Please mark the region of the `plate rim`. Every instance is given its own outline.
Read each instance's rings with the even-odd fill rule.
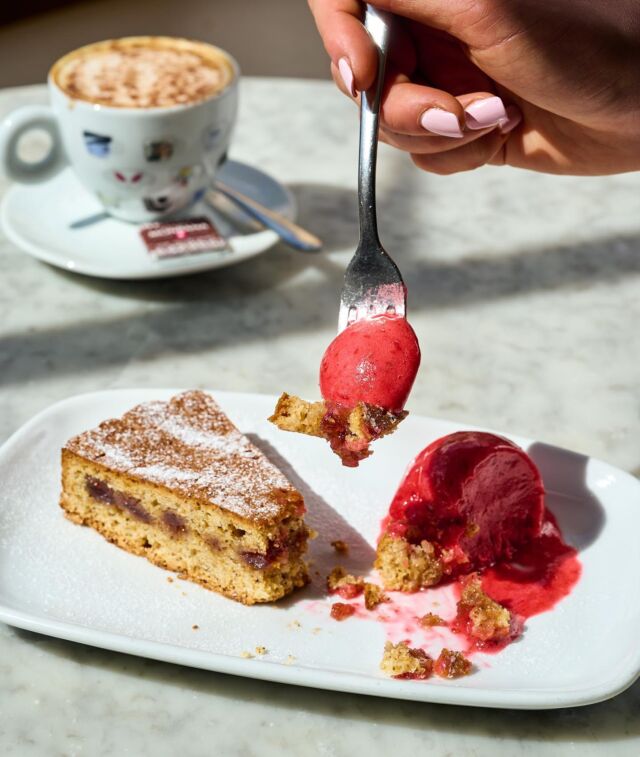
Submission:
[[[207,260],[207,253],[192,258],[174,259],[172,267],[126,271],[115,271],[101,267],[84,264],[70,266],[59,256],[19,233],[11,219],[10,206],[15,194],[23,190],[25,186],[13,181],[3,195],[0,204],[0,225],[8,240],[22,252],[64,271],[103,279],[118,280],[150,280],[191,274],[231,266],[265,253],[280,240],[276,232],[266,228],[243,237],[253,237],[258,243],[258,249],[249,253],[241,253],[237,258],[232,254]],[[265,170],[245,161],[230,159],[226,163],[248,167],[262,174],[279,186],[286,198],[290,209],[286,216],[294,221],[298,213],[297,201],[288,186]],[[60,177],[57,174],[41,184],[51,183]],[[242,237],[235,235],[226,240],[232,245],[234,240]],[[65,166],[61,172],[74,172],[70,166]]]
[[[361,674],[283,664],[277,661],[253,659],[248,660],[221,653],[190,648],[111,632],[19,609],[0,600],[0,621],[14,627],[73,642],[159,661],[244,677],[334,691],[419,702],[505,709],[546,710],[590,705],[615,697],[633,685],[640,677],[640,644],[636,649],[632,661],[623,674],[572,689],[480,688],[464,688],[464,701],[460,701],[460,687],[448,682],[426,685],[413,681],[398,681]],[[0,461],[36,427],[46,421],[47,417],[78,403],[107,395],[125,395],[132,392],[173,394],[186,390],[179,388],[155,387],[128,387],[93,391],[68,396],[45,407],[24,423],[0,445]],[[275,394],[202,389],[217,398],[253,398],[276,400]],[[632,485],[640,488],[640,482],[629,473],[597,458],[582,455],[587,459],[604,466]],[[422,420],[459,424],[448,419],[415,414]],[[557,450],[568,451],[556,445],[547,445]],[[509,437],[519,435],[501,432]],[[518,437],[531,443],[531,439]]]

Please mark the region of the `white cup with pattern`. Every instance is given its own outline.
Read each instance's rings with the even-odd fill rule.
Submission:
[[[171,37],[131,37],[96,43],[73,51],[55,62],[48,77],[51,106],[25,106],[9,114],[0,125],[0,166],[11,179],[25,183],[43,182],[69,164],[85,187],[96,196],[109,214],[126,221],[145,222],[166,218],[198,201],[210,186],[217,169],[226,156],[237,115],[239,67],[227,52],[208,44]],[[50,134],[51,147],[43,159],[35,163],[25,161],[18,153],[18,144],[24,133],[40,129]]]

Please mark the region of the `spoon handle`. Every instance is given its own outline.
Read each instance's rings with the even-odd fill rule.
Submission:
[[[385,71],[391,15],[366,5],[365,27],[379,50],[378,71],[375,83],[369,90],[361,94],[361,105],[358,187],[361,247],[379,247],[377,224],[375,190],[379,111]]]
[[[288,219],[282,215],[275,212],[235,189],[221,182],[216,180],[214,185],[215,189],[228,198],[252,217],[258,220],[265,226],[276,232],[281,238],[285,242],[295,249],[312,252],[320,250],[322,246],[322,241],[314,235]]]

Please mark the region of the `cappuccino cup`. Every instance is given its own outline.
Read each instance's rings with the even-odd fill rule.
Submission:
[[[95,195],[109,215],[131,222],[150,222],[170,216],[199,200],[208,189],[219,165],[224,161],[237,116],[239,67],[229,53],[209,44],[171,37],[129,37],[90,44],[66,54],[53,65],[47,77],[51,106],[25,106],[9,114],[0,126],[0,165],[9,178],[24,183],[45,181],[69,164],[85,188]],[[51,139],[49,151],[39,162],[27,162],[19,155],[18,144],[23,135],[32,130],[45,130]]]

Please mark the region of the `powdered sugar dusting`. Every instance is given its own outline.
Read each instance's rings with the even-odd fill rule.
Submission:
[[[186,470],[181,470],[175,467],[159,464],[145,466],[138,466],[129,470],[129,473],[134,473],[138,476],[158,482],[162,481],[167,483],[183,481],[184,482],[190,482],[197,481],[201,475],[198,471]]]
[[[166,402],[156,401],[136,406],[119,419],[107,420],[94,429],[71,439],[65,447],[73,453],[111,469],[167,488],[233,512],[243,518],[261,522],[274,521],[291,514],[300,514],[302,499],[283,474],[268,460],[264,454],[239,432],[210,396],[200,391],[190,391],[177,396]]]
[[[242,455],[252,454],[252,445],[248,439],[235,429],[230,430],[228,434],[223,436],[200,430],[187,423],[181,418],[171,416],[160,419],[159,424],[160,428],[189,446],[212,450],[224,451],[228,454],[235,453]]]

